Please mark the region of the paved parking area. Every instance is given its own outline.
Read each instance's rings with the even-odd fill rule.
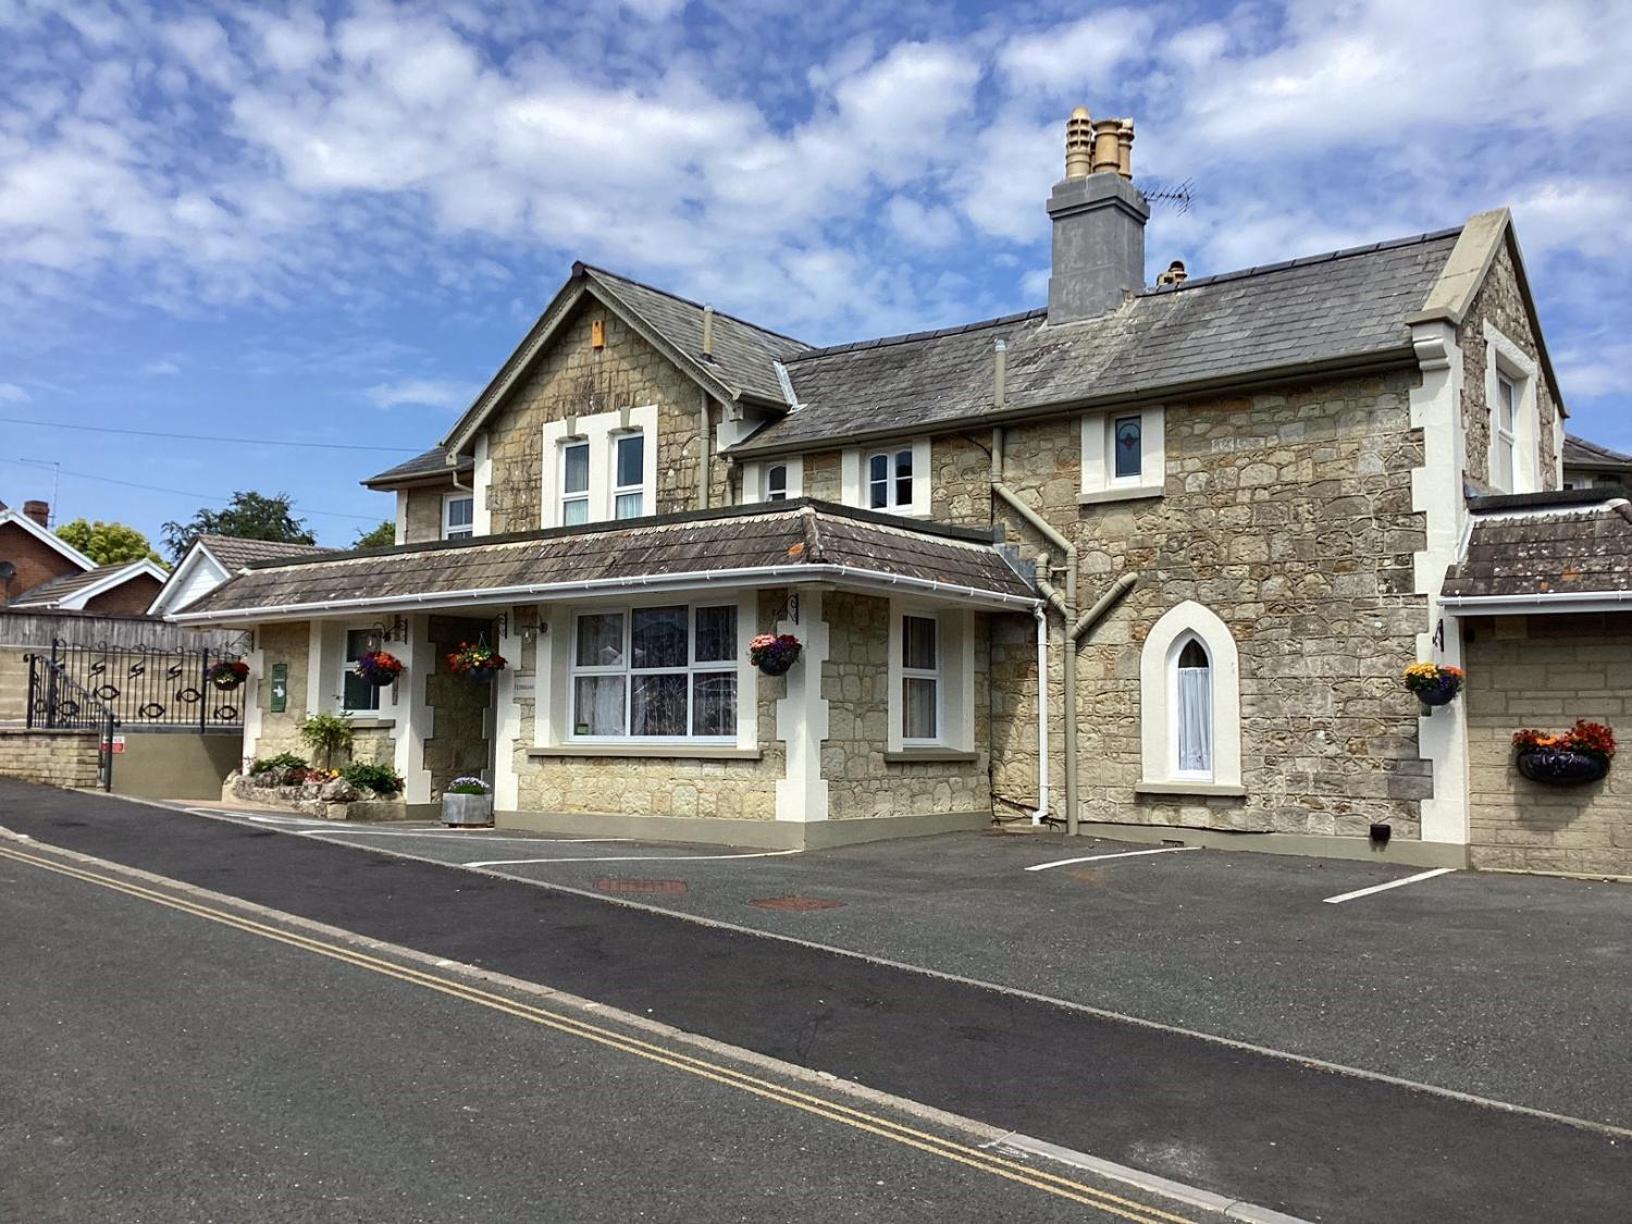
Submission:
[[[1150,846],[1061,836],[960,834],[792,854],[404,826],[362,828],[264,815],[241,818],[285,832],[483,870],[821,945],[1478,1096],[1614,1125],[1632,1122],[1632,886],[1555,879],[1423,871],[1391,865],[1200,850],[1152,854]],[[1090,860],[1031,870],[1064,859]]]

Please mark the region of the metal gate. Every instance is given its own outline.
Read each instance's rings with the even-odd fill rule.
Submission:
[[[186,728],[201,731],[242,729],[242,680],[211,680],[211,669],[221,662],[241,662],[241,654],[207,649],[184,652],[149,649],[139,646],[81,645],[55,640],[50,654],[27,655],[29,666],[28,727],[76,727],[89,705],[107,711],[118,723],[132,727]]]

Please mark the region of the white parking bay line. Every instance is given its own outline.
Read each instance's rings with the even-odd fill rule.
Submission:
[[[1418,882],[1453,872],[1456,868],[1435,869],[1324,899],[1324,903],[1333,904],[1340,903]]]
[[[1063,866],[1114,859],[1162,854],[1203,849],[1198,846],[1178,846],[1146,850],[1112,853],[1073,858],[1028,866],[1024,870],[1030,872],[1040,871]]]
[[[566,857],[476,861],[460,864],[470,868],[486,868],[511,865],[566,863],[592,863],[662,861],[684,862],[763,858],[799,854],[800,850],[785,850],[781,851],[718,855],[674,855],[595,857]]]

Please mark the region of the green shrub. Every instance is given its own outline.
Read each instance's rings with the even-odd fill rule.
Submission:
[[[315,752],[323,752],[325,767],[333,768],[333,754],[340,749],[350,749],[355,736],[349,718],[343,714],[319,713],[308,716],[299,726],[299,733],[303,741]]]
[[[281,770],[306,768],[308,763],[305,759],[293,753],[285,752],[266,758],[258,758],[252,761],[248,771],[252,775],[259,775],[275,769]]]
[[[367,763],[352,763],[341,770],[341,778],[360,789],[371,790],[380,795],[393,796],[401,792],[404,785],[404,779],[389,766]]]

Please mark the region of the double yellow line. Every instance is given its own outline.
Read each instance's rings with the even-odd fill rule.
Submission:
[[[926,1153],[983,1172],[1140,1224],[1194,1224],[1191,1220],[995,1154],[905,1126],[888,1119],[670,1049],[448,978],[375,957],[340,944],[298,934],[228,911],[157,891],[131,882],[0,845],[0,857],[89,883],[434,991],[696,1076]]]

